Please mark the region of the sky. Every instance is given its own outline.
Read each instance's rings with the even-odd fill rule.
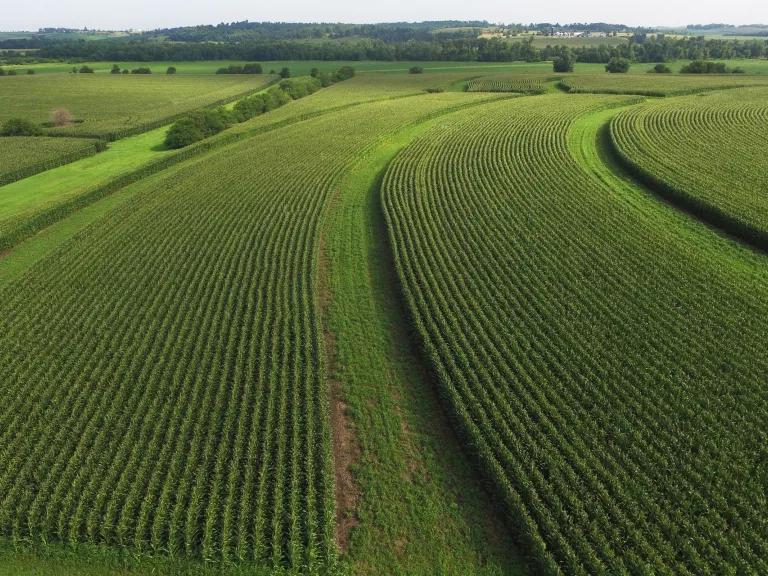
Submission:
[[[485,20],[496,23],[557,22],[561,23],[598,21],[639,26],[673,26],[695,23],[723,22],[733,24],[768,23],[768,2],[764,0],[648,0],[638,1],[604,0],[542,0],[537,2],[506,0],[382,0],[372,2],[364,0],[283,0],[275,2],[240,0],[29,0],[22,1],[0,0],[0,30],[35,30],[41,27],[60,27],[110,29],[147,29],[234,21],[347,22],[353,23],[437,20]]]

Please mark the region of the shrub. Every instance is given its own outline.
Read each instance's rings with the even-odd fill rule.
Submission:
[[[242,74],[262,74],[263,70],[261,64],[257,63],[246,63],[242,68]]]
[[[120,66],[114,63],[110,71],[111,74],[120,74],[121,72]]]
[[[175,66],[169,66],[166,71],[166,74],[170,75],[178,73],[177,72],[177,70]]]
[[[310,76],[314,78],[316,78],[319,76],[320,72],[318,68],[314,67],[313,67],[310,72]]]
[[[680,71],[683,74],[724,74],[729,72],[725,64],[720,62],[715,62],[700,60],[695,60],[683,66]]]
[[[280,89],[286,93],[294,100],[302,98],[315,92],[320,89],[322,85],[319,79],[310,77],[300,77],[293,79],[288,79],[281,81],[279,85]]]
[[[82,65],[77,72],[82,73],[88,73],[90,74],[94,73],[94,69],[86,65]]]
[[[35,74],[35,70],[33,69],[28,69],[27,72],[28,75],[33,75]]]
[[[50,121],[51,125],[55,127],[60,127],[69,125],[73,122],[74,118],[70,111],[63,107],[55,109],[51,112]]]
[[[147,67],[140,67],[131,70],[131,74],[151,74],[151,69]]]
[[[354,77],[355,73],[354,68],[348,66],[344,66],[336,72],[334,77],[336,81],[343,81]]]
[[[279,74],[281,78],[290,78],[291,74],[289,69],[288,67],[284,67],[280,70]]]
[[[662,63],[659,63],[655,65],[653,69],[652,68],[653,73],[658,73],[662,74],[671,73],[672,71],[667,65]]]
[[[176,149],[181,148],[203,139],[205,137],[201,126],[191,117],[185,117],[176,121],[169,129],[166,135],[165,144],[166,148]]]
[[[243,74],[243,66],[231,65],[230,66],[217,69],[216,74]]]
[[[169,148],[180,148],[218,133],[229,127],[235,120],[234,114],[222,108],[206,109],[193,112],[180,119],[171,126],[166,134],[165,145]]]
[[[422,67],[418,66],[414,66],[410,68],[409,67],[408,73],[411,74],[422,74],[424,71]]]
[[[235,104],[234,111],[237,114],[241,121],[245,121],[261,114],[266,110],[266,105],[265,96],[261,94],[259,94],[242,99]]]
[[[628,73],[630,66],[630,62],[628,59],[620,57],[612,57],[606,65],[605,68],[607,72],[612,73]]]
[[[0,132],[1,136],[34,136],[42,134],[42,130],[40,127],[26,119],[14,118],[8,120],[4,123]]]
[[[128,69],[123,69],[122,72],[123,75],[129,74],[130,73]]]

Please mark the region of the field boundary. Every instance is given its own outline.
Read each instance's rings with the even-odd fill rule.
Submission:
[[[150,131],[172,123],[196,110],[214,108],[226,105],[265,90],[273,86],[282,80],[279,76],[272,79],[268,82],[256,88],[228,96],[202,106],[174,114],[154,121],[141,124],[130,128],[102,133],[90,133],[82,132],[74,133],[63,131],[56,132],[46,131],[45,136],[60,137],[74,137],[92,139],[98,139],[108,142],[112,142],[126,137],[135,135]]]
[[[82,148],[76,151],[60,155],[52,159],[42,161],[28,166],[24,168],[0,174],[0,187],[23,179],[51,169],[59,167],[96,154],[104,150],[106,146],[103,140],[95,139],[91,142],[88,142],[89,138],[82,138],[84,144]]]
[[[652,192],[656,196],[702,222],[762,252],[768,252],[768,234],[747,224],[730,214],[673,186],[641,166],[623,152],[616,141],[614,134],[614,118],[599,129],[597,145],[630,177]]]
[[[327,114],[378,101],[384,101],[425,95],[423,92],[404,95],[356,102],[301,114],[270,124],[239,131],[229,130],[176,151],[165,157],[151,161],[135,169],[120,174],[111,180],[67,201],[48,208],[44,208],[30,217],[19,217],[8,221],[5,230],[0,229],[0,254],[6,254],[17,245],[41,230],[94,202],[140,180],[186,160],[199,156],[220,147],[224,147],[250,137],[262,134]]]
[[[420,553],[408,552],[408,533],[380,542],[374,535],[379,530],[401,530],[419,521],[398,515],[396,520],[381,526],[378,512],[370,505],[371,494],[381,494],[382,484],[376,475],[396,478],[397,455],[382,451],[371,421],[396,417],[387,429],[397,429],[407,438],[411,438],[414,417],[420,430],[427,411],[429,415],[429,440],[410,440],[398,446],[400,456],[406,453],[403,474],[418,476],[429,465],[419,457],[426,445],[436,444],[439,451],[452,451],[450,456],[442,454],[439,458],[450,471],[433,472],[435,487],[446,478],[471,474],[474,484],[467,498],[491,501],[482,481],[456,436],[422,356],[404,305],[381,208],[381,185],[388,166],[415,135],[454,112],[492,102],[517,98],[519,94],[488,95],[485,99],[436,111],[385,136],[346,171],[334,198],[330,201],[321,233],[318,273],[320,308],[324,336],[328,386],[332,405],[335,478],[343,480],[343,486],[336,486],[337,544],[353,567],[362,561],[360,550],[371,549],[386,569],[416,574],[431,573],[438,564],[422,567]],[[522,574],[522,563],[509,543],[500,544],[512,535],[490,505],[484,512],[477,512],[474,530],[483,531],[495,543],[490,553],[513,574]],[[362,366],[352,360],[365,347],[379,351],[372,356],[384,360],[384,366],[375,362]],[[468,543],[451,561],[471,562],[472,544]],[[358,326],[374,327],[375,335],[355,338]],[[397,407],[400,396],[417,398],[406,409]],[[375,415],[370,414],[371,402],[379,401]],[[351,499],[343,492],[350,486],[354,492]],[[338,452],[350,447],[352,454]],[[350,233],[357,238],[350,246]],[[380,376],[382,369],[388,373],[385,379]],[[380,389],[387,381],[392,388]],[[470,506],[484,507],[475,500]],[[470,571],[479,570],[480,560]],[[497,559],[502,548],[504,560]],[[374,472],[370,460],[377,461]],[[439,532],[443,526],[430,527]]]

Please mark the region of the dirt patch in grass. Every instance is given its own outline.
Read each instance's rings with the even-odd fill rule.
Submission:
[[[352,473],[352,469],[361,457],[361,449],[356,434],[354,424],[345,401],[341,381],[335,376],[337,364],[336,337],[328,325],[328,310],[332,301],[332,292],[328,282],[330,262],[324,237],[321,233],[319,248],[318,273],[319,303],[322,320],[327,383],[330,394],[333,457],[334,463],[334,488],[336,508],[336,543],[342,553],[348,549],[351,531],[358,523],[357,508],[362,493]]]

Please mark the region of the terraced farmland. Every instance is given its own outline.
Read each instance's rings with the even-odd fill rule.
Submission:
[[[681,95],[720,89],[725,89],[746,86],[768,86],[768,78],[758,76],[736,75],[686,75],[650,74],[580,74],[564,75],[560,81],[561,88],[572,93],[620,94],[642,95],[660,97],[674,95]]]
[[[495,103],[460,114],[413,141],[390,166],[383,183],[383,201],[397,268],[413,321],[463,442],[472,448],[485,475],[494,483],[500,502],[542,572],[552,574],[750,574],[768,572],[768,534],[765,511],[768,352],[768,271],[764,257],[723,239],[648,195],[610,188],[584,170],[570,146],[569,131],[575,120],[623,102],[613,97],[553,95]]]
[[[275,77],[264,75],[206,76],[128,75],[53,74],[1,78],[0,97],[4,103],[0,111],[0,123],[11,118],[22,118],[41,124],[48,122],[52,111],[58,108],[66,108],[78,122],[69,126],[47,129],[50,134],[73,136],[89,136],[114,139],[160,126],[176,115],[201,107],[231,100],[242,94],[259,89]]]
[[[711,222],[740,237],[768,249],[768,156],[765,151],[765,144],[768,140],[768,89],[753,88],[711,93],[707,95],[674,99],[651,106],[636,107],[617,116],[611,124],[612,140],[620,156],[632,171],[668,196],[695,211]]]
[[[16,137],[0,137],[0,186],[45,170],[97,153],[98,148],[95,140],[76,138]]]
[[[322,216],[345,167],[385,135],[407,123],[474,99],[462,93],[426,95],[404,107],[393,101],[364,105],[337,116],[321,117],[270,132],[270,138],[234,144],[139,184],[134,200],[95,225],[3,290],[0,300],[0,391],[6,400],[0,410],[2,462],[0,470],[0,531],[10,539],[104,543],[137,551],[290,567],[329,567],[335,559],[333,502],[328,401],[316,305],[315,282],[318,234]]]

